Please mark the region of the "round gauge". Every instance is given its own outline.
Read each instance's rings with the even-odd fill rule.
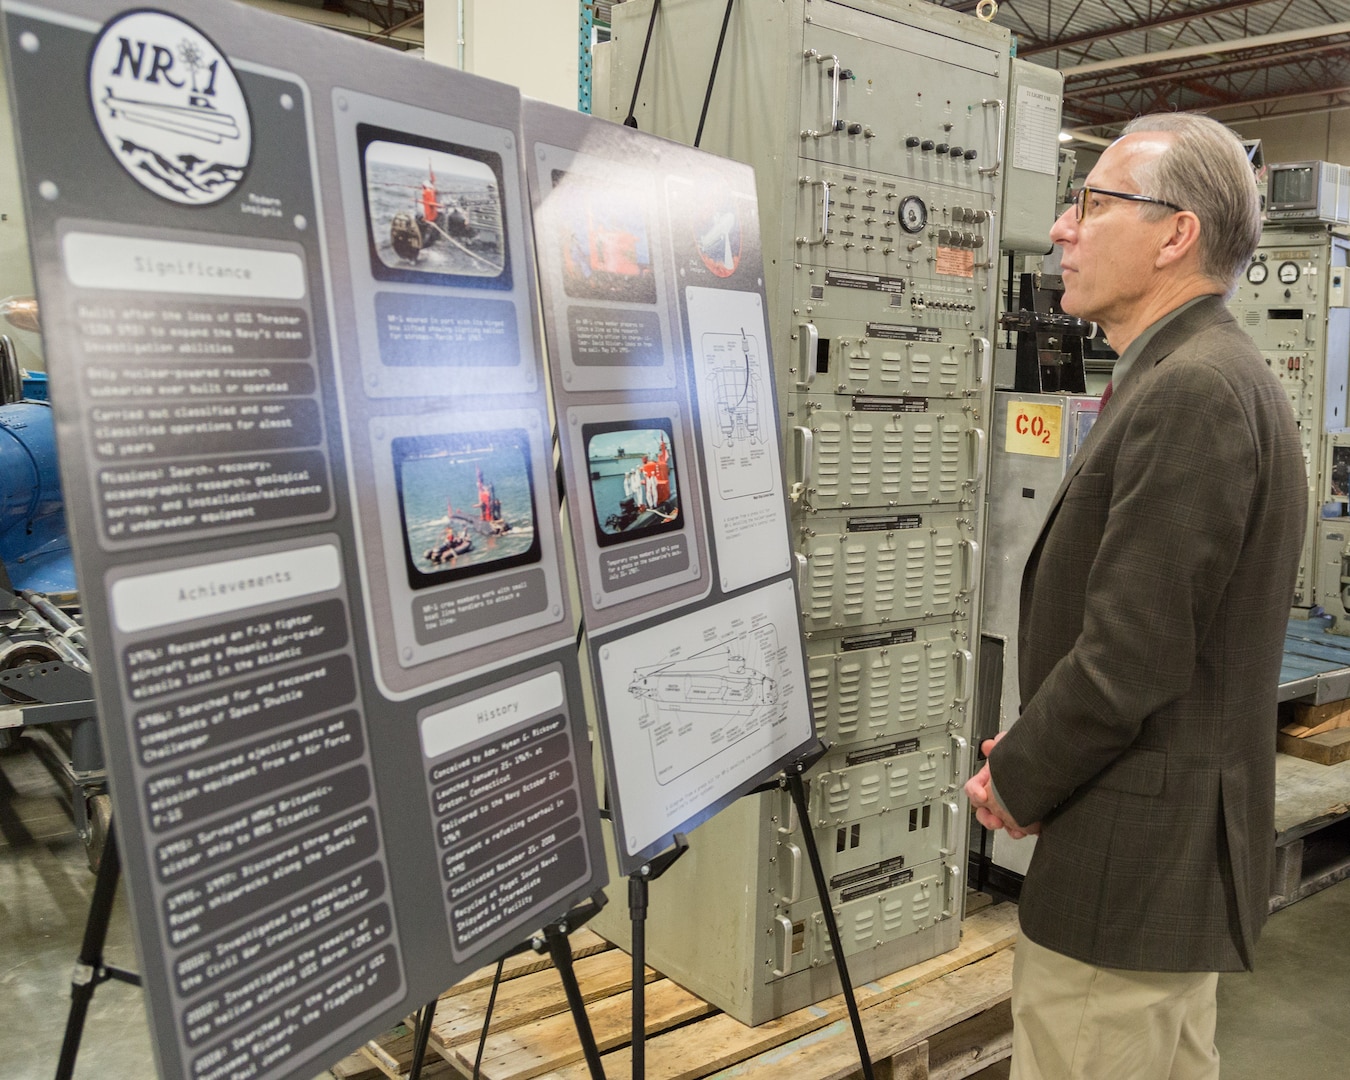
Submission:
[[[910,195],[901,200],[899,207],[899,219],[901,227],[907,232],[912,234],[920,232],[927,224],[928,214],[926,205],[920,197],[914,195]]]
[[[1278,269],[1277,274],[1279,281],[1284,284],[1289,285],[1296,283],[1300,276],[1300,271],[1299,267],[1296,263],[1289,261],[1281,263]]]
[[[1249,282],[1254,285],[1259,285],[1265,282],[1268,277],[1268,267],[1265,263],[1256,262],[1249,266],[1246,277]]]

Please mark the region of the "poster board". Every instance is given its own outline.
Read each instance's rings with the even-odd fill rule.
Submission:
[[[529,99],[524,104],[526,154],[560,452],[590,657],[619,869],[627,874],[814,745],[780,450],[753,169],[660,138]]]
[[[516,90],[231,3],[182,0],[166,11],[96,0],[0,4],[62,470],[122,858],[160,1075],[200,1079],[309,1077],[605,883],[554,477]]]

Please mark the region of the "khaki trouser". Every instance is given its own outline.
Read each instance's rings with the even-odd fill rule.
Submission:
[[[1138,972],[1090,965],[1049,950],[1021,936],[1016,946],[1012,986],[1013,1052],[1010,1080],[1218,1080],[1220,1056],[1214,1044],[1218,973]]]

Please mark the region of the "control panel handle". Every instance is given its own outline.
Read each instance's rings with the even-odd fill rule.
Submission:
[[[813,477],[813,433],[809,427],[798,425],[794,429],[799,439],[800,450],[799,455],[798,483],[803,490],[810,487]]]
[[[954,703],[960,705],[967,704],[971,699],[974,687],[975,666],[971,650],[960,649],[953,654],[959,666],[959,691]]]
[[[832,108],[829,128],[831,132],[838,130],[839,122],[838,116],[840,95],[839,91],[841,70],[841,64],[839,59],[836,55],[829,58],[832,62],[831,78],[832,82]]]
[[[954,785],[962,785],[966,768],[968,742],[963,736],[954,734],[951,738],[952,744],[952,781]]]
[[[818,350],[819,336],[818,328],[812,323],[807,322],[798,325],[798,339],[799,361],[797,384],[801,387],[808,387],[813,384],[816,376],[816,359]]]
[[[987,464],[987,456],[986,449],[987,435],[985,429],[978,427],[972,427],[967,433],[973,442],[972,453],[974,472],[971,483],[973,490],[978,490],[984,480]]]
[[[963,583],[961,592],[968,593],[972,592],[976,583],[980,553],[980,545],[978,541],[971,539],[961,540],[961,547],[963,556],[962,571],[962,579]]]
[[[826,243],[828,238],[830,205],[830,181],[820,179],[818,180],[804,180],[803,183],[812,186],[820,185],[821,193],[820,216],[820,234],[818,238],[813,239],[807,236],[798,237],[796,242],[809,246],[814,246]]]
[[[800,846],[792,842],[784,842],[781,847],[789,860],[789,887],[781,898],[784,903],[794,903],[801,897],[801,889],[802,851]]]
[[[946,865],[947,877],[945,890],[943,918],[952,918],[959,914],[957,903],[958,898],[964,895],[963,891],[959,888],[962,876],[962,868],[956,863],[950,863]]]
[[[993,177],[999,174],[1003,163],[1006,141],[1006,103],[1004,99],[982,99],[982,105],[986,108],[997,105],[998,111],[998,130],[996,160],[992,166],[983,167],[978,170],[980,175]]]
[[[792,923],[785,915],[775,915],[773,921],[776,928],[776,950],[775,965],[772,970],[772,975],[776,978],[781,978],[789,974],[791,963],[791,948],[793,937]]]
[[[993,351],[990,340],[983,336],[974,336],[973,341],[978,345],[980,353],[979,365],[975,373],[976,382],[982,386],[987,385],[992,377]]]
[[[805,595],[806,587],[806,581],[808,569],[808,561],[806,555],[798,551],[795,555],[797,561],[798,577],[798,586],[799,600]],[[805,610],[802,615],[806,615]]]
[[[956,853],[959,819],[959,807],[957,801],[950,801],[943,804],[943,810],[946,827],[944,833],[943,846],[938,850],[941,856],[948,857]]]

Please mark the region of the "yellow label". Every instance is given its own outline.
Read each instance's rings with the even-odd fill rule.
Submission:
[[[1063,409],[1061,405],[1028,402],[1008,401],[1006,452],[1033,456],[1058,457],[1061,452],[1061,441]]]

